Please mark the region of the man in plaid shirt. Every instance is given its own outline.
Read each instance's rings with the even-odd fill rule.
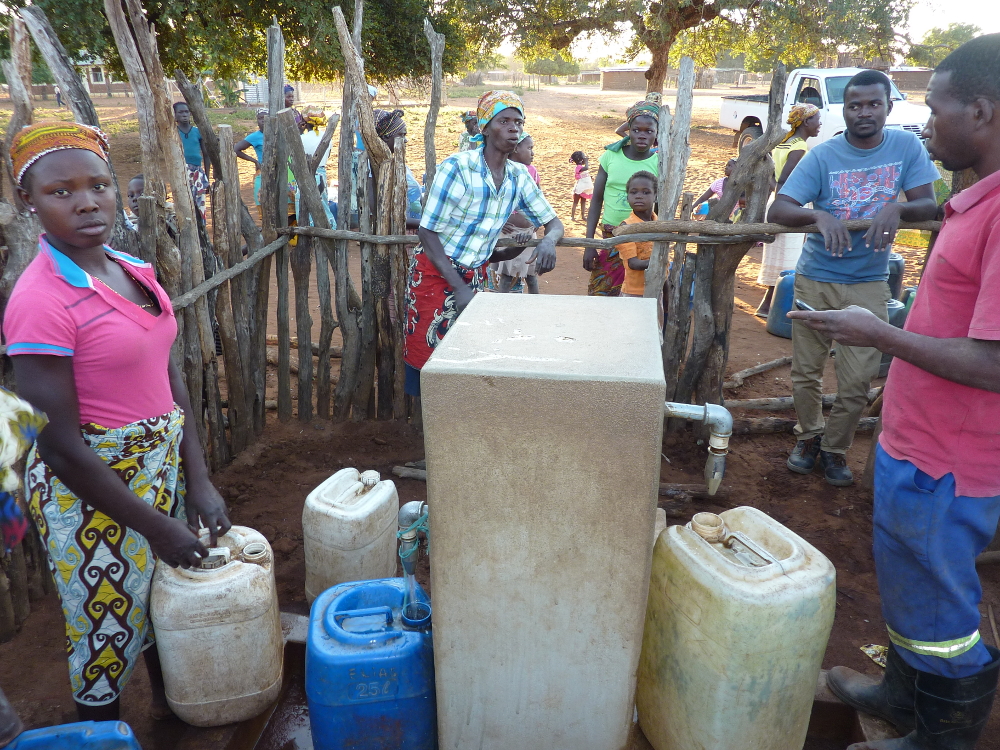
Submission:
[[[425,204],[418,232],[421,243],[412,259],[407,293],[405,361],[406,365],[406,393],[419,397],[419,372],[452,323],[478,291],[482,291],[488,263],[513,259],[524,247],[494,248],[501,232],[514,210],[523,213],[534,225],[545,227],[545,236],[536,248],[536,267],[539,275],[553,270],[556,260],[555,245],[564,232],[562,223],[524,166],[508,160],[524,127],[523,102],[512,92],[490,91],[480,99],[477,112],[482,133],[474,138],[482,141],[484,147],[451,155],[438,167]],[[528,241],[533,233],[529,229],[519,241]]]

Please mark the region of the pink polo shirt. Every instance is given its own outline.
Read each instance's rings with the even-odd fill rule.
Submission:
[[[171,412],[174,404],[168,376],[169,353],[178,329],[169,298],[157,282],[152,265],[106,247],[106,252],[155,295],[162,311],[157,317],[94,280],[66,255],[51,246],[42,236],[39,240],[40,251],[15,284],[2,323],[9,357],[31,354],[72,357],[81,424],[94,423],[110,429]]]
[[[936,480],[949,472],[954,475],[958,496],[991,497],[1000,495],[1000,394],[954,383],[896,358],[891,367],[885,389],[881,445],[893,458],[909,461]],[[993,341],[1000,340],[1000,172],[996,172],[958,194],[945,205],[945,220],[919,286],[917,296],[904,329],[935,338],[968,338]]]

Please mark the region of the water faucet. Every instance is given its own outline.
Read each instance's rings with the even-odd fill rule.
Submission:
[[[710,428],[708,455],[705,467],[705,479],[709,495],[714,495],[720,486],[724,473],[729,441],[732,434],[733,420],[731,413],[723,406],[716,404],[697,405],[671,402],[664,402],[664,417],[679,418],[702,422]]]
[[[427,513],[428,507],[427,503],[423,501],[410,501],[401,506],[397,516],[399,531],[398,535],[400,540],[399,553],[404,573],[408,575],[414,575],[416,561],[416,549],[420,544],[418,528],[411,528]]]

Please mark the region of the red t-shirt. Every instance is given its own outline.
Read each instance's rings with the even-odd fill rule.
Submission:
[[[940,378],[896,357],[891,367],[885,389],[881,445],[893,458],[909,461],[937,480],[948,473],[954,474],[958,496],[991,497],[1000,495],[1000,395]],[[968,338],[993,341],[1000,340],[1000,172],[993,173],[959,194],[945,205],[945,220],[919,286],[919,290],[904,330],[937,338]]]
[[[3,328],[9,357],[31,354],[72,357],[81,424],[94,423],[111,429],[171,412],[174,404],[168,373],[170,349],[178,331],[170,300],[156,280],[154,268],[137,258],[106,248],[107,253],[156,296],[161,312],[158,317],[96,282],[65,254],[50,246],[42,236],[39,253],[16,282],[4,315]]]

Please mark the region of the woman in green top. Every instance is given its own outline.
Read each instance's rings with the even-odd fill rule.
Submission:
[[[821,125],[820,110],[810,103],[799,103],[792,108],[787,119],[791,129],[780,144],[774,148],[771,155],[774,162],[776,186],[775,195],[779,192],[797,164],[808,150],[807,139],[818,135]],[[757,283],[767,287],[767,291],[755,314],[759,317],[767,318],[775,287],[781,271],[795,269],[806,235],[799,233],[778,234],[773,243],[764,245],[762,260]]]
[[[600,166],[595,181],[591,207],[588,217],[587,238],[594,238],[599,218],[602,222],[602,237],[612,237],[613,229],[622,223],[632,212],[627,200],[626,185],[630,177],[638,171],[647,171],[658,175],[658,154],[652,150],[657,138],[659,103],[642,100],[627,110],[628,135],[620,141],[608,146],[600,159]],[[587,295],[606,296],[619,296],[625,273],[621,259],[616,249],[598,251],[589,248],[584,252],[583,267],[592,273]]]

